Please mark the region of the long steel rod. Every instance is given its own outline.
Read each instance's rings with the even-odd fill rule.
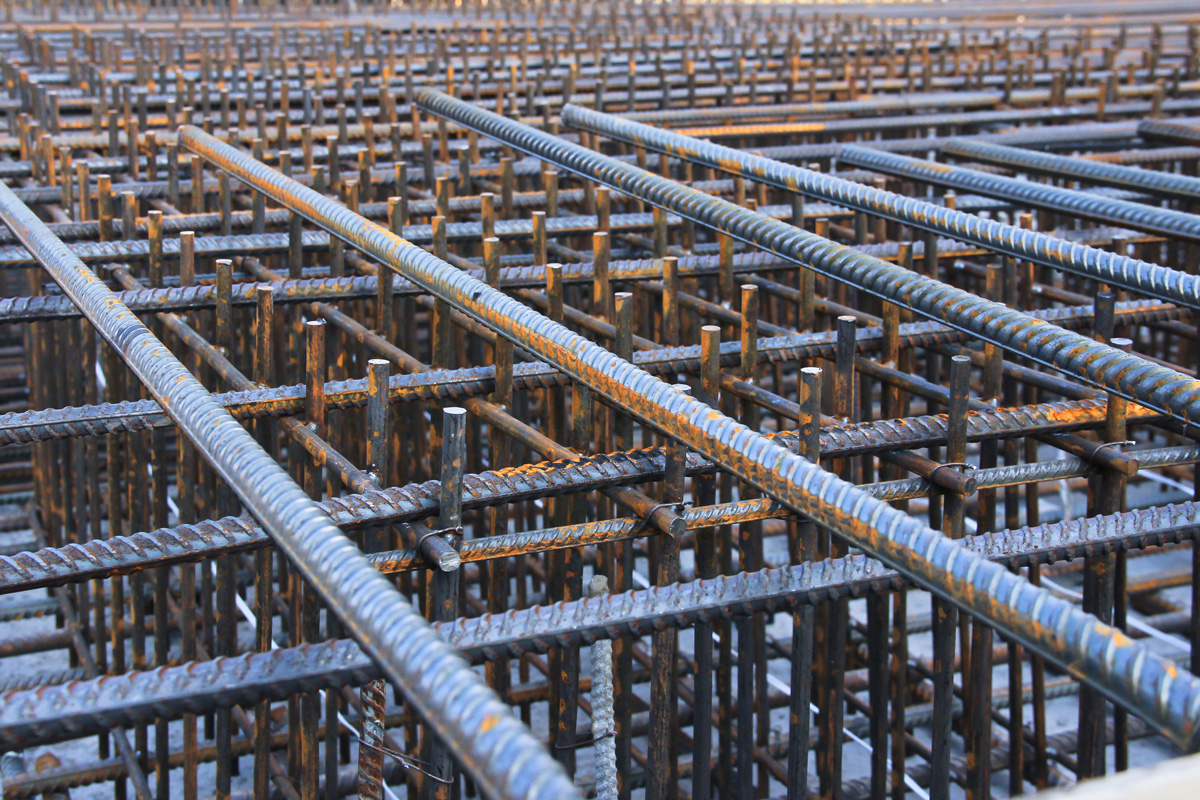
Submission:
[[[1195,125],[1194,121],[1186,122],[1170,120],[1147,119],[1140,122],[1137,128],[1138,134],[1147,139],[1186,145],[1200,146],[1200,126]]]
[[[169,425],[170,421],[155,402],[147,400],[0,414],[0,445],[127,432]],[[455,399],[484,394],[494,390],[494,368],[472,367],[462,369],[394,376],[388,381],[390,402]],[[278,386],[249,391],[221,393],[213,396],[239,420],[297,414],[303,409],[303,386]],[[832,355],[835,339],[833,332],[818,332],[759,338],[757,349],[761,363],[779,363]],[[699,369],[699,347],[693,346],[639,351],[633,362],[653,374],[696,373]],[[901,340],[906,347],[925,347],[963,342],[967,335],[936,323],[909,323],[900,327]],[[1116,319],[1119,324],[1141,324],[1178,318],[1181,310],[1171,305],[1142,301],[1118,305]],[[525,390],[563,382],[567,379],[551,366],[540,362],[525,362],[514,365],[514,389]],[[366,380],[352,379],[326,384],[327,402],[330,408],[352,407],[366,403]],[[1092,306],[1036,310],[1028,315],[1065,327],[1081,327],[1092,319]],[[878,349],[882,338],[880,327],[861,328],[856,339],[859,353]],[[723,366],[737,363],[737,342],[722,344],[721,357]]]
[[[577,381],[607,396],[615,406],[705,455],[788,506],[839,533],[917,582],[995,625],[1001,632],[1043,653],[1150,722],[1183,747],[1199,746],[1200,681],[1132,642],[1128,637],[959,545],[656,378],[382,228],[197,129],[188,125],[179,130],[180,141],[187,149],[339,237],[513,342],[530,350]],[[436,93],[423,92],[421,106],[525,150],[555,154],[549,159],[578,172],[593,173],[582,163],[596,154]],[[646,173],[621,163],[612,168],[633,171],[632,185],[646,178]]]
[[[406,697],[440,736],[456,743],[464,767],[487,792],[508,797],[555,798],[574,796],[575,790],[558,765],[509,710],[455,652],[443,644],[402,595],[368,563],[363,555],[189,372],[77,257],[4,185],[0,183],[0,217],[85,314],[100,334],[111,344],[193,444],[232,489],[385,673],[405,689]]]
[[[840,161],[878,172],[1045,209],[1188,241],[1200,241],[1200,216],[1116,198],[988,173],[968,168],[855,146],[845,148],[839,155]],[[1165,274],[1157,281],[1170,285],[1179,279],[1160,266]]]
[[[439,636],[479,661],[620,637],[624,632],[645,633],[662,626],[686,627],[714,616],[747,615],[775,603],[776,609],[867,592],[897,589],[904,579],[869,557],[848,557],[685,583],[672,592],[644,590],[461,620],[436,626]],[[138,673],[14,692],[0,711],[0,745],[52,741],[79,736],[116,724],[132,724],[164,714],[173,719],[187,711],[201,712],[227,704],[248,704],[262,698],[282,699],[300,688],[361,685],[380,673],[353,641],[334,641]],[[1200,527],[1200,502],[1185,503],[966,537],[962,549],[1001,568],[1079,557],[1092,553],[1157,546],[1192,539]]]
[[[375,296],[377,290],[376,277],[372,275],[337,277],[320,276],[283,280],[275,286],[277,304],[305,303],[320,300],[352,299]],[[215,306],[215,285],[211,284],[117,292],[117,296],[134,312],[211,308]],[[0,298],[0,324],[76,318],[81,314],[66,298],[59,295]],[[661,263],[657,258],[613,260],[609,267],[611,280],[640,281],[661,278]],[[748,252],[734,255],[734,273],[789,267],[790,263],[766,253]],[[544,286],[543,268],[506,267],[501,269],[502,285],[507,288]],[[716,274],[719,268],[719,256],[699,255],[679,258],[680,277]],[[938,241],[938,256],[963,257],[984,253],[987,249],[945,238]],[[592,262],[563,264],[564,284],[589,282],[593,279]],[[258,281],[239,281],[233,284],[231,303],[236,306],[252,306]],[[898,244],[886,242],[863,246],[863,250],[886,260],[895,260]],[[1072,232],[1078,241],[1111,241],[1111,232],[1102,229]],[[395,295],[416,295],[420,290],[405,281],[396,281],[392,288]],[[805,208],[807,217],[821,213],[821,206],[809,203]],[[1147,236],[1129,238],[1131,244],[1152,239]],[[923,253],[923,242],[915,242],[915,255]],[[839,213],[826,215],[832,218],[846,215]],[[484,274],[481,267],[476,276]]]
[[[271,539],[246,516],[222,518],[119,537],[0,557],[0,592],[5,594],[252,550],[269,545]],[[469,475],[465,477],[464,508],[473,508],[573,492],[584,492],[612,485],[655,481],[663,478],[662,452],[639,451],[626,454],[607,454],[594,459],[582,458],[568,464],[549,462],[518,470]],[[438,513],[438,482],[333,498],[319,505],[343,531],[391,522],[420,519]],[[631,519],[616,519],[560,529],[490,537],[464,542],[461,553],[464,563],[634,536],[638,525]],[[1088,476],[1096,467],[1091,460],[1068,458],[1053,461],[977,470],[970,475],[977,490]],[[762,519],[791,515],[789,510],[768,499],[688,509],[682,516],[687,529],[695,529],[753,518]],[[927,496],[931,483],[921,477],[865,485],[860,488],[888,502]],[[1200,446],[1131,451],[1143,469],[1200,462]],[[400,550],[369,557],[380,570],[390,572],[423,567],[427,563],[412,550]],[[716,471],[709,462],[689,457],[688,475],[699,475]]]
[[[543,133],[435,92],[425,91],[417,100],[422,106],[505,142],[592,180],[608,185],[789,259],[1018,354],[1079,377],[1092,384],[1188,422],[1200,421],[1200,381],[1038,320],[1026,314],[864,254],[802,230]]]
[[[1083,182],[1137,191],[1149,192],[1155,195],[1192,202],[1200,200],[1200,179],[1185,175],[1113,164],[1077,157],[1042,152],[961,138],[951,140],[942,149],[942,153],[1006,167],[1011,169],[1072,178]]]
[[[763,157],[576,106],[567,106],[563,112],[564,123],[754,179],[785,190],[796,192],[907,224],[922,230],[933,231],[1004,254],[1057,268],[1153,297],[1158,297],[1193,308],[1200,308],[1200,277],[1032,230],[1028,230],[922,200],[884,191]],[[937,171],[951,168],[939,164],[918,170],[916,159],[864,147],[842,146],[837,157],[870,169],[904,170],[906,175],[938,182]],[[984,191],[997,176],[982,175],[973,191]],[[1097,210],[1107,201],[1094,195],[1088,203]],[[1142,216],[1152,216],[1156,210],[1142,206]]]

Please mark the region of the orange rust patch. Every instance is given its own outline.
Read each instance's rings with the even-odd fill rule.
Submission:
[[[736,126],[726,126],[687,128],[676,129],[676,133],[697,138],[731,136],[741,136],[779,134],[799,134],[825,131],[826,127],[825,123],[785,123],[783,124],[767,124]]]

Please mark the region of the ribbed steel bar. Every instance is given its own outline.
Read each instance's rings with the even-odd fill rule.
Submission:
[[[1116,224],[1169,237],[1200,242],[1200,216],[1192,214],[1045,184],[1019,180],[962,167],[857,146],[845,148],[839,155],[840,161],[882,173],[984,195],[1047,210],[1076,215],[1108,224]],[[1170,285],[1180,280],[1168,274],[1155,280]]]
[[[105,577],[255,549],[269,544],[269,537],[247,516],[216,520],[0,558],[0,594]],[[525,468],[468,476],[463,507],[472,508],[662,479],[662,454],[645,451],[540,465],[537,471]],[[637,519],[621,519],[538,532],[489,537],[464,543],[460,552],[464,562],[620,540],[639,533]],[[320,505],[343,530],[423,518],[438,511],[436,482],[332,499]],[[1053,461],[972,471],[971,482],[979,490],[1082,477],[1095,472],[1093,461],[1071,458]],[[791,512],[769,499],[690,509],[682,515],[688,529],[787,516]],[[862,489],[874,497],[890,502],[928,496],[932,484],[923,477],[864,485]],[[1187,446],[1134,452],[1142,469],[1194,463],[1200,459],[1200,447]],[[384,573],[423,568],[427,562],[412,549],[369,558]],[[694,456],[688,461],[687,474],[698,475],[716,470],[713,464]]]
[[[1144,138],[1159,141],[1192,146],[1200,146],[1200,126],[1188,123],[1162,119],[1146,119],[1139,123],[1137,129],[1138,134]]]
[[[754,155],[570,105],[563,112],[564,123],[759,180],[772,185],[969,242],[999,253],[1046,265],[1193,308],[1200,308],[1200,277],[1100,249],[927,202],[843,180],[774,160],[786,155],[766,151],[775,158]],[[922,176],[937,183],[942,173],[953,172],[954,168],[888,153],[881,149],[844,146],[837,153],[838,158],[874,170],[884,164],[903,170],[910,177]],[[1087,196],[1078,202],[1097,208],[1110,202],[1099,197]],[[1157,211],[1140,205],[1132,209],[1140,219]],[[976,182],[987,188],[997,176],[980,175]],[[1043,191],[1043,187],[1025,183],[1021,194]]]
[[[0,446],[58,439],[115,434],[171,425],[170,420],[156,403],[148,400],[0,414]],[[482,395],[494,390],[494,367],[472,367],[390,377],[388,393],[392,402],[458,399]],[[298,414],[303,410],[303,386],[281,386],[254,390],[213,394],[217,401],[239,420]],[[832,355],[835,344],[835,333],[825,332],[761,338],[756,348],[760,361],[766,365]],[[696,374],[700,369],[699,346],[637,351],[632,362],[653,374]],[[901,341],[908,347],[927,347],[964,341],[965,334],[935,323],[911,323],[900,326]],[[513,368],[513,388],[524,390],[560,385],[569,379],[560,372],[544,362],[522,362]],[[1140,324],[1177,318],[1181,310],[1170,305],[1141,301],[1118,304],[1116,318],[1122,324]],[[363,405],[366,397],[365,378],[326,383],[326,398],[330,409]],[[1092,306],[1038,310],[1029,315],[1069,328],[1085,325],[1091,318]],[[878,349],[882,335],[881,327],[860,328],[856,338],[861,353]],[[721,345],[721,363],[728,366],[738,364],[738,343],[730,342]]]
[[[377,277],[369,274],[343,277],[324,276],[287,279],[273,283],[275,304],[286,304],[372,297],[377,293]],[[135,313],[212,308],[216,305],[215,284],[207,283],[197,286],[118,291],[116,296]],[[0,324],[76,318],[82,315],[65,296],[50,294],[36,296],[0,298]],[[610,281],[657,280],[663,275],[660,259],[615,259],[608,265]],[[791,263],[767,252],[735,253],[733,260],[734,274],[792,267]],[[541,288],[544,284],[543,267],[514,266],[501,268],[501,284],[506,288]],[[1114,228],[1064,232],[1076,243],[1108,243],[1118,234],[1133,244],[1148,239],[1134,231]],[[717,274],[720,266],[720,256],[695,255],[678,258],[678,268],[681,278]],[[941,238],[938,242],[938,255],[951,258],[972,256],[988,252],[986,248]],[[583,261],[563,265],[563,283],[583,283],[593,280],[593,262]],[[257,282],[237,281],[232,285],[231,304],[253,306]],[[898,244],[893,241],[861,246],[862,251],[890,261],[897,259]],[[423,290],[404,280],[395,280],[392,292],[398,296],[421,294]],[[924,241],[911,242],[915,258],[924,255]],[[806,214],[821,215],[822,209],[809,203]],[[483,276],[483,269],[471,272],[477,277]]]
[[[1086,160],[1112,164],[1139,165],[1148,168],[1179,162],[1193,161],[1200,158],[1200,147],[1186,146],[1177,146],[1152,149],[1142,149],[1120,150],[1109,152],[1091,153],[1080,157]]]
[[[0,745],[29,747],[163,716],[170,718],[263,699],[282,699],[297,691],[359,685],[379,676],[379,670],[353,641],[342,640],[128,674],[123,676],[10,692],[0,708]],[[437,624],[438,635],[474,660],[490,660],[630,634],[643,635],[668,627],[688,627],[702,620],[749,614],[766,609],[783,610],[802,604],[899,588],[904,576],[865,556],[850,556],[839,559],[680,584],[667,591],[655,588]],[[1190,540],[1200,528],[1200,504],[1181,504],[967,537],[961,549],[1000,568],[1081,557],[1093,553],[1133,550]]]
[[[1126,637],[1001,568],[967,552],[946,538],[652,376],[350,211],[196,129],[185,125],[178,134],[185,147],[403,275],[517,345],[525,347],[588,388],[602,392],[616,406],[710,458],[782,502],[838,532],[923,585],[987,619],[1002,632],[1051,657],[1187,747],[1192,747],[1200,717],[1200,681],[1131,643]],[[421,93],[422,107],[524,150],[549,151],[581,160],[564,166],[592,177],[584,162],[596,154],[436,93]],[[636,181],[647,177],[643,171],[619,163],[614,169],[631,170]],[[1092,380],[1104,373],[1092,367]]]
[[[218,230],[226,223],[219,212],[170,215],[163,219],[163,234],[174,234],[189,230],[197,232]],[[50,230],[65,241],[98,238],[100,231],[99,221],[49,223]],[[513,201],[515,208],[545,206],[545,192],[514,194]],[[255,214],[250,211],[231,211],[228,221],[233,230],[253,228]],[[480,197],[453,197],[449,208],[455,212],[478,211],[481,204]],[[362,215],[374,219],[385,219],[389,211],[385,202],[360,203],[359,210]],[[276,227],[288,223],[288,212],[279,208],[264,211],[261,220],[264,226]],[[437,213],[436,201],[410,201],[409,208],[410,214],[424,216]],[[561,192],[559,200],[563,203],[577,202],[582,199],[582,192]],[[138,234],[145,235],[147,231],[146,218],[139,218],[132,229]],[[114,234],[125,236],[124,221],[113,220]],[[9,232],[5,231],[0,234],[0,243],[11,244],[14,240]],[[189,187],[181,185],[181,193]],[[295,158],[302,158],[303,154],[296,154]]]
[[[1065,125],[1023,128],[999,133],[977,135],[972,138],[1018,146],[1056,148],[1136,146],[1139,142],[1136,122],[1081,122]],[[848,143],[833,142],[814,144],[782,145],[755,149],[765,157],[786,161],[806,162],[816,159],[836,159],[842,149],[855,145]],[[925,154],[939,149],[944,143],[958,136],[925,136],[919,138],[885,139],[872,143],[872,147],[892,152]],[[1146,113],[1146,104],[1140,104],[1134,113]],[[1083,113],[1080,117],[1089,118],[1094,114]],[[1094,113],[1095,108],[1086,110]]]
[[[929,113],[918,115],[899,114],[892,116],[879,116],[857,115],[839,119],[780,122],[776,121],[755,123],[702,125],[694,127],[680,126],[679,133],[709,139],[723,139],[753,137],[783,138],[795,135],[819,135],[834,138],[848,134],[862,134],[874,131],[889,132],[924,128],[953,127],[984,127],[996,124],[1012,124],[1075,116],[1081,118],[1091,116],[1092,109],[1080,105],[1064,110],[1051,107],[1028,110],[994,110]]]
[[[874,113],[912,111],[920,109],[953,107],[958,108],[991,107],[1004,101],[1003,93],[984,91],[969,92],[919,93],[875,97],[868,99],[819,103],[754,105],[708,108],[677,108],[647,111],[636,111],[622,116],[639,122],[671,125],[718,120],[722,122],[747,118],[813,117],[820,116],[859,115]]]
[[[944,154],[1007,167],[1016,170],[1076,179],[1082,182],[1150,193],[1159,196],[1193,202],[1200,200],[1200,179],[1185,175],[1094,161],[1082,158],[1035,151],[962,138],[950,140],[941,150]]]
[[[822,445],[845,479],[934,528],[993,530],[1118,508],[1109,469],[1122,468],[1132,508],[1193,498],[1194,428],[1139,404],[1128,421],[1118,398],[944,326],[802,267],[614,190],[419,109],[416,90],[428,87],[736,203],[894,263],[933,267],[946,283],[1088,337],[1128,337],[1142,358],[1189,375],[1196,371],[1193,309],[1158,299],[1113,305],[1117,282],[1053,270],[978,244],[566,126],[559,111],[567,103],[708,134],[743,150],[909,196],[909,182],[837,162],[843,147],[865,146],[934,160],[958,138],[1195,176],[1200,147],[1159,145],[1138,123],[1200,111],[1200,26],[1184,1],[1059,0],[1036,7],[908,4],[902,14],[816,5],[493,2],[483,0],[219,6],[165,0],[147,7],[9,3],[1,33],[0,174],[72,248],[108,259],[93,266],[154,332],[164,316],[162,339],[352,540],[431,618],[513,615],[530,632],[536,607],[579,596],[589,576],[606,576],[618,595],[650,584],[675,609],[673,553],[681,554],[683,581],[818,560],[849,545],[692,449],[684,465],[661,450],[685,450],[561,370],[179,145],[178,125],[195,125],[623,357],[795,453],[797,424],[810,459]],[[794,609],[792,638],[771,636],[792,614],[786,599],[730,621],[718,610],[678,637],[645,618],[613,640],[615,738],[605,739],[599,690],[562,640],[532,638],[475,667],[590,794],[590,743],[616,751],[615,800],[678,795],[707,800],[776,796],[955,797],[1015,796],[1093,773],[1075,732],[1049,733],[1082,692],[1074,676],[1046,676],[1044,656],[1014,640],[989,648],[990,625],[965,621],[963,651],[925,661],[932,632],[925,590],[893,575],[888,583],[829,587],[835,607],[860,590],[868,612],[821,625],[829,599]],[[71,599],[86,646],[118,692],[128,672],[350,637],[298,573],[74,307],[0,224],[0,253],[21,265],[0,272],[0,499],[3,530],[25,525],[0,540],[0,593],[39,585]],[[468,778],[451,787],[421,776],[435,734],[376,667],[369,712],[349,685],[319,698],[313,684],[236,713],[223,710],[136,723],[130,737],[165,796],[218,799],[333,799],[359,791],[371,800],[489,795]],[[1052,578],[1060,598],[1079,588],[1080,562],[1114,564],[1112,602],[1083,605],[1136,638],[1162,625],[1149,646],[1200,673],[1200,588],[1181,603],[1196,567],[1190,542],[1111,556],[1084,550],[1030,557],[1030,580]],[[422,523],[439,514],[437,470],[443,406],[485,409],[469,422],[458,605],[426,593],[429,566],[414,554]],[[1191,271],[1192,244],[1050,211],[1036,225],[1048,237]],[[55,750],[75,763],[15,778],[14,798],[84,786],[120,799],[130,775],[107,742],[89,736]],[[68,667],[73,648],[47,613],[0,629],[0,649]],[[1106,761],[1118,770],[1170,757],[1118,709]],[[943,422],[947,357],[970,355],[974,415]],[[957,191],[946,207],[1029,228],[1028,205]],[[833,416],[816,421],[811,359],[838,367],[826,394]],[[638,523],[658,501],[690,500],[668,532]],[[62,682],[23,659],[4,663],[21,689]],[[1150,190],[1078,184],[1099,198],[1158,204]],[[414,373],[382,386],[371,355]],[[37,612],[10,593],[0,618]],[[1122,421],[1138,444],[1106,449]],[[610,501],[614,492],[640,493],[642,506]],[[945,447],[977,469],[944,464]]]
[[[399,593],[366,562],[364,557],[256,442],[86,266],[46,229],[45,225],[4,186],[0,184],[0,217],[114,348],[199,451],[271,535],[273,540],[342,620],[389,677],[405,689],[410,701],[440,736],[457,744],[464,768],[490,793],[516,797],[570,797],[575,793],[568,779],[512,713],[454,653],[436,640],[430,627]]]
[[[8,593],[188,561],[256,548],[266,543],[266,534],[247,516],[227,518],[0,557],[0,593]],[[570,461],[550,461],[468,475],[464,480],[463,506],[470,509],[659,480],[665,474],[662,450],[649,448],[577,458]],[[1104,404],[1096,401],[1076,401],[969,413],[967,424],[968,440],[981,441],[1101,426],[1105,416]],[[947,433],[945,417],[933,415],[823,428],[820,437],[821,451],[832,458],[945,444]],[[437,513],[439,483],[430,482],[332,498],[318,505],[342,530],[355,530],[366,526],[418,520]],[[1085,470],[1074,459],[1007,468],[1014,477],[998,478],[997,486],[1084,475]],[[894,482],[864,489],[891,500],[926,494],[928,483],[918,480]],[[690,476],[714,472],[717,465],[691,453],[686,466]],[[770,439],[793,449],[798,438],[794,432],[771,434]],[[1147,462],[1145,466],[1189,462],[1186,452],[1175,461]],[[973,477],[985,481],[986,471]]]
[[[288,252],[289,236],[286,232],[225,236],[207,236],[196,239],[196,256],[219,257],[274,254]],[[144,240],[76,242],[64,245],[75,256],[86,263],[101,263],[145,260],[149,254],[149,242]],[[595,229],[599,220],[594,216],[560,216],[546,219],[547,234],[551,236],[587,233]],[[530,219],[496,221],[494,234],[503,240],[527,238],[532,234],[533,224]],[[17,245],[0,245],[0,269],[34,266],[34,259],[24,247]],[[653,216],[646,213],[612,214],[611,225],[615,231],[647,230],[653,226]],[[479,241],[482,235],[482,225],[478,222],[458,222],[445,225],[449,241]],[[327,250],[330,240],[329,235],[320,231],[305,231],[300,239],[304,251]],[[404,235],[410,241],[420,244],[432,244],[432,225],[405,226]],[[179,239],[173,238],[163,242],[163,256],[174,258],[179,254]],[[791,215],[790,206],[765,206],[761,212],[782,218]],[[833,213],[835,209],[816,209],[817,213]],[[679,225],[680,219],[668,219],[669,225]]]
[[[1187,421],[1200,419],[1200,382],[1181,374],[1074,334],[1019,312],[795,228],[529,128],[434,93],[424,93],[419,100],[423,106],[478,130],[579,174],[621,190],[821,272],[1026,357],[1084,379],[1090,383]]]

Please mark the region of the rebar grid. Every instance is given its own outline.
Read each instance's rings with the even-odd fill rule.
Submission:
[[[5,799],[47,795],[150,799],[562,797],[645,798],[982,798],[1014,796],[1160,762],[1195,748],[1200,727],[1200,559],[1196,289],[1200,14],[1186,5],[905,6],[901,14],[832,6],[518,3],[113,3],[4,4],[0,114],[0,628],[0,772]]]

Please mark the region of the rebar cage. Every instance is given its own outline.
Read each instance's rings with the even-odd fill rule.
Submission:
[[[1200,548],[1200,352],[1195,314],[1200,307],[1200,10],[1186,3],[836,5],[425,0],[408,3],[4,2],[0,51],[0,740],[3,798],[256,798],[697,800],[1010,797],[1161,765],[1200,748]]]

